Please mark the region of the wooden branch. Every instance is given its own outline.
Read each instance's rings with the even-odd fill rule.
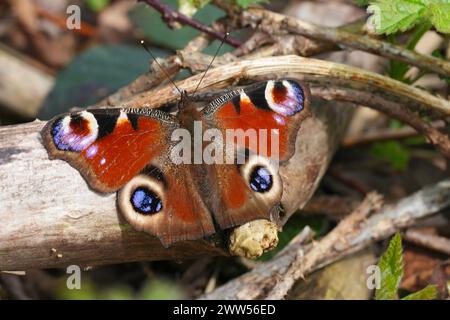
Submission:
[[[240,17],[242,25],[250,25],[270,34],[285,34],[288,32],[319,40],[327,41],[335,44],[342,48],[349,48],[374,53],[387,58],[402,61],[422,69],[426,69],[445,76],[450,76],[450,63],[442,59],[439,59],[429,55],[423,55],[414,51],[408,50],[403,47],[374,39],[367,36],[356,35],[339,29],[320,26],[270,11],[259,8],[250,8],[242,12]]]
[[[301,67],[304,74],[309,73],[322,76],[322,73],[317,72],[315,62],[319,61],[328,65],[328,70],[329,76],[321,81],[318,88],[312,87],[312,94],[331,101],[339,100],[366,106],[380,111],[409,125],[425,136],[445,157],[450,158],[450,141],[449,137],[434,126],[422,120],[415,110],[414,105],[420,107],[421,102],[417,100],[418,95],[406,97],[405,92],[406,89],[402,83],[379,75],[345,65],[340,65],[338,67],[348,71],[333,72],[332,69],[337,69],[336,64],[320,60],[309,59],[308,61],[314,66],[311,68],[304,63]],[[205,69],[211,60],[211,57],[197,52],[191,52],[187,53],[179,52],[179,56],[182,61],[183,66],[191,69],[197,71]],[[256,53],[258,57],[258,63],[261,63],[262,56],[274,54],[272,50],[267,51],[264,49]],[[246,76],[252,79],[254,66],[246,66]],[[344,83],[348,86],[354,88],[347,88],[339,87],[341,81],[345,81],[349,78],[353,78],[350,83]],[[378,89],[371,86],[374,78],[378,78],[379,85]],[[418,93],[420,95],[425,93],[425,100],[435,97],[423,91]],[[447,101],[438,98],[445,107],[443,108],[448,109],[450,105]],[[215,65],[224,64],[227,59],[223,58],[217,61]],[[333,81],[333,77],[337,85],[333,86],[322,84]],[[359,84],[365,82],[370,85],[361,88]],[[272,64],[272,68],[277,69],[277,65]],[[283,63],[284,62],[279,62],[282,69]],[[399,100],[404,103],[398,103]],[[422,97],[421,101],[425,101]]]
[[[445,180],[435,185],[427,187],[393,204],[384,206],[366,219],[364,219],[367,213],[367,203],[357,208],[355,212],[340,222],[337,227],[316,243],[307,247],[296,242],[292,242],[279,254],[271,260],[261,264],[251,271],[229,282],[210,293],[201,297],[203,299],[243,299],[284,298],[293,283],[308,274],[361,249],[376,241],[387,238],[399,230],[412,226],[422,219],[450,206],[450,180]]]
[[[420,110],[429,113],[450,116],[450,102],[432,95],[427,92],[381,75],[344,64],[290,55],[247,60],[240,60],[208,71],[208,77],[202,84],[202,88],[224,88],[234,83],[238,80],[262,80],[272,78],[292,77],[309,83],[330,86],[331,84],[381,95],[386,98],[402,103],[412,111]],[[162,104],[170,101],[173,88],[167,87],[158,91],[157,95],[152,91],[140,94],[127,101],[127,105],[136,107],[154,104]],[[188,92],[192,92],[195,88],[202,75],[200,74],[176,84]],[[206,57],[200,58],[201,53],[183,56],[183,65],[194,65],[202,60],[207,61]]]
[[[432,95],[426,92],[381,75],[346,65],[321,60],[305,58],[294,56],[282,56],[236,61],[225,66],[218,67],[210,71],[215,87],[225,87],[231,84],[224,78],[233,79],[249,79],[260,80],[269,78],[292,77],[311,83],[317,83],[321,88],[313,88],[313,93],[325,99],[346,101],[374,108],[412,126],[426,137],[445,157],[450,158],[450,141],[449,137],[432,126],[424,122],[416,112],[420,110],[425,110],[430,114],[439,114],[450,115],[450,102]],[[169,101],[161,92],[150,91],[134,97],[125,103],[134,107],[164,103]],[[180,57],[184,67],[192,67],[196,70],[200,70],[205,67],[210,59],[202,53],[194,53],[184,54],[180,53]],[[197,75],[186,81],[181,82],[177,85],[190,93],[194,89],[201,76]],[[205,81],[203,85],[207,88],[213,84]],[[218,64],[222,63],[219,58]]]
[[[194,241],[179,243],[168,249],[162,247],[159,240],[146,234],[134,231],[117,213],[114,194],[100,195],[90,190],[77,171],[61,160],[49,160],[38,133],[45,122],[36,121],[28,124],[0,127],[0,134],[0,217],[3,226],[0,230],[0,270],[20,270],[34,268],[60,267],[75,264],[85,266],[144,260],[178,259],[227,254],[224,250],[205,241]],[[323,100],[313,100],[313,115],[304,122],[299,132],[301,139],[297,139],[295,155],[280,171],[283,181],[290,184],[283,195],[282,203],[288,213],[285,220],[299,207],[304,205],[312,195],[327,167],[350,118],[352,108],[341,106],[339,110],[332,108]],[[147,93],[143,93],[128,101],[128,105],[142,107],[142,97],[146,97],[145,103],[152,107],[177,98],[179,94],[170,87],[164,87],[149,101]],[[220,69],[219,86],[234,81],[237,75],[246,73],[245,63],[240,71],[235,65],[227,72],[227,65]],[[216,85],[217,72],[211,70],[204,79],[201,87]],[[182,88],[192,89],[198,82],[198,75],[180,82]],[[264,66],[257,69],[263,73]],[[272,70],[267,65],[267,74]],[[292,76],[301,77],[292,72]]]

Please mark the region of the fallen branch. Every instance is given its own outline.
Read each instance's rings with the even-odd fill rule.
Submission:
[[[384,206],[366,219],[364,219],[371,206],[366,202],[359,206],[354,213],[342,220],[335,229],[334,229],[318,242],[306,247],[295,242],[289,244],[283,251],[270,261],[261,264],[251,271],[229,282],[210,293],[201,297],[203,299],[279,299],[284,298],[294,283],[303,277],[331,263],[362,249],[375,241],[386,239],[399,230],[412,226],[425,217],[436,213],[450,205],[450,180],[445,180],[435,185],[427,187],[393,204]],[[373,199],[368,198],[374,203]]]
[[[152,70],[147,73],[140,76],[130,84],[120,89],[113,94],[107,97],[96,104],[98,106],[112,106],[112,107],[120,105],[124,100],[131,99],[135,95],[151,89],[157,86],[168,82],[167,76],[174,77],[181,69],[181,65],[179,59],[175,56],[171,56],[159,62],[164,67],[164,72],[157,66],[152,66]]]

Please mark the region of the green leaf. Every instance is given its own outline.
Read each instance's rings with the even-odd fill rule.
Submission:
[[[115,45],[111,46],[98,46],[90,49],[77,56],[66,68],[59,73],[53,89],[47,97],[39,114],[39,119],[48,119],[57,114],[66,112],[71,108],[75,106],[80,107],[85,107],[91,105],[129,83],[145,72],[149,70],[149,56],[142,48],[137,46]],[[152,49],[156,56],[161,56],[168,55],[166,51]]]
[[[405,147],[398,141],[388,141],[384,142],[375,143],[372,147],[371,151],[372,155],[379,159],[385,160],[391,165],[393,169],[402,171],[406,169],[410,159],[410,154],[409,150]]]
[[[369,19],[369,23],[373,25],[377,33],[391,34],[400,31],[405,31],[411,28],[422,20],[425,16],[427,12],[427,5],[425,0],[379,0],[375,1],[371,1],[367,11],[373,15]]]
[[[266,3],[269,1],[267,0],[236,0],[237,5],[245,9],[246,7],[247,9],[250,5],[260,3]]]
[[[401,299],[404,300],[432,300],[436,299],[438,294],[437,287],[434,285],[428,285],[428,286],[421,290],[411,294]]]
[[[358,4],[357,5],[361,6],[365,6],[369,4],[369,0],[356,0],[354,1]]]
[[[404,32],[410,29],[417,24],[422,24],[427,25],[431,22],[438,31],[444,33],[450,33],[450,0],[375,0],[370,2],[370,5],[367,10],[371,15],[368,22],[373,25],[377,33],[391,34],[400,31]]]
[[[93,11],[95,12],[99,12],[100,11],[110,3],[110,0],[85,0],[85,2],[88,8]]]
[[[385,253],[380,258],[378,265],[380,269],[381,278],[380,285],[381,283],[380,289],[377,290],[375,296],[376,300],[389,300],[398,299],[398,295],[397,293],[400,282],[403,276],[403,268],[402,245],[401,236],[397,232],[391,240]]]
[[[433,1],[430,5],[429,9],[431,13],[431,20],[437,31],[448,34],[450,33],[450,1],[446,0],[440,1]]]

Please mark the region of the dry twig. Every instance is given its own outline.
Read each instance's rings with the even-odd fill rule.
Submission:
[[[403,239],[408,242],[443,253],[450,256],[450,239],[445,238],[437,235],[430,234],[414,229],[408,229],[403,235]]]
[[[372,196],[358,207],[355,212],[340,222],[338,226],[319,241],[308,248],[294,243],[289,244],[282,253],[278,255],[270,261],[260,265],[250,272],[227,283],[209,294],[202,297],[204,299],[260,299],[264,298],[277,299],[284,298],[294,283],[302,277],[307,275],[314,271],[361,249],[376,241],[387,238],[399,230],[412,226],[423,218],[450,206],[450,180],[445,180],[435,185],[427,187],[393,204],[384,206],[366,219],[367,214],[373,209],[373,205],[378,203],[378,198]]]
[[[348,148],[361,145],[370,144],[376,142],[381,142],[390,140],[403,139],[418,136],[420,135],[420,132],[409,126],[404,126],[397,129],[384,128],[371,132],[348,135],[344,138],[341,145],[344,147]],[[438,120],[429,124],[436,129],[442,129],[446,127],[443,121]],[[425,127],[428,125],[424,123]]]
[[[368,37],[349,33],[345,31],[334,28],[319,26],[294,18],[259,8],[250,8],[241,12],[240,21],[242,25],[250,25],[254,28],[257,28],[269,34],[284,34],[288,33],[301,35],[310,38],[330,42],[335,44],[342,48],[349,48],[374,53],[387,58],[402,61],[422,69],[426,69],[445,76],[450,76],[450,62],[427,55],[423,55],[400,46],[395,45]]]
[[[158,0],[139,0],[146,3],[161,13],[164,21],[171,27],[175,21],[181,23],[181,24],[190,26],[211,36],[214,38],[221,40],[235,47],[239,47],[242,43],[240,41],[230,37],[225,38],[225,33],[218,31],[195,20],[181,13],[174,10],[169,6],[165,4]]]
[[[314,88],[311,92],[328,100],[337,100],[350,102],[372,108],[382,112],[389,116],[409,125],[422,134],[446,157],[450,159],[450,141],[449,136],[440,131],[436,126],[426,122],[415,112],[404,105],[387,99],[381,95],[352,89],[337,87],[331,88]]]

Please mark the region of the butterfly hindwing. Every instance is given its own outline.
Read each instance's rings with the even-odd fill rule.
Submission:
[[[163,157],[153,165],[144,169],[140,174],[136,176],[118,192],[118,206],[122,214],[135,229],[149,233],[158,237],[166,247],[177,241],[198,239],[213,234],[215,230],[211,213],[198,191],[196,171],[189,165],[181,164],[175,165],[168,161],[169,159]]]

